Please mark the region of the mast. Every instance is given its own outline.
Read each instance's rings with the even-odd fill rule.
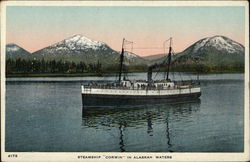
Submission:
[[[123,67],[124,51],[124,44],[125,38],[123,38],[122,49],[120,57],[120,61],[119,72],[119,78],[118,82],[120,83],[121,82],[121,78]]]
[[[169,78],[169,74],[170,68],[171,58],[172,46],[171,48],[172,42],[172,37],[170,37],[170,44],[168,56],[168,61],[167,66],[168,64],[167,69],[167,75],[166,79],[168,82]]]

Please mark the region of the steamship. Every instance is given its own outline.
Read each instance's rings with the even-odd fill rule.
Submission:
[[[157,104],[177,102],[183,102],[187,101],[196,100],[201,96],[201,91],[199,82],[189,81],[173,81],[169,78],[169,74],[172,52],[172,46],[171,48],[172,41],[172,37],[168,40],[170,43],[168,53],[166,59],[161,63],[156,63],[148,67],[147,80],[143,81],[132,81],[122,76],[123,71],[124,67],[124,43],[125,39],[123,39],[122,48],[120,56],[119,69],[119,75],[118,80],[111,83],[99,84],[101,83],[83,84],[81,85],[81,89],[82,101],[83,107],[102,107],[125,106],[130,106],[152,104]],[[163,67],[167,67],[166,77],[161,80],[152,80],[152,73],[154,69],[158,69]]]

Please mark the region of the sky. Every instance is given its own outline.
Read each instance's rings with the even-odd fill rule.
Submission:
[[[30,52],[34,52],[50,45],[77,34],[80,34],[91,39],[104,42],[114,49],[120,51],[123,38],[133,42],[133,52],[141,56],[164,53],[163,42],[172,36],[173,40],[173,48],[176,53],[182,51],[200,39],[217,35],[222,35],[230,38],[244,45],[245,26],[244,7],[236,6],[208,6],[206,7],[200,6],[195,7],[193,6],[126,6],[7,6],[6,15],[6,43],[15,43]],[[132,48],[127,47],[128,50]]]

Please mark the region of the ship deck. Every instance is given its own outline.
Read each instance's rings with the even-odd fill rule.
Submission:
[[[155,87],[147,88],[149,87],[142,88],[144,87],[138,88],[125,87],[105,86],[86,86],[82,85],[81,88],[82,94],[86,94],[107,95],[127,95],[146,96],[152,96],[157,95],[155,96],[164,95],[168,95],[187,94],[200,92],[200,87],[192,86],[184,86],[165,88],[153,88]]]

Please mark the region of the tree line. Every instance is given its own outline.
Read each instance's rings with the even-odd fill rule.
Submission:
[[[102,64],[98,61],[95,63],[91,63],[87,64],[81,61],[78,63],[76,63],[72,61],[66,61],[58,60],[60,61],[53,60],[45,61],[44,59],[40,60],[26,60],[18,58],[17,60],[9,59],[6,60],[6,72],[7,74],[18,73],[82,73],[86,72],[97,73],[102,73]]]
[[[6,59],[6,74],[15,74],[19,73],[28,74],[32,73],[36,74],[45,73],[55,73],[66,74],[94,73],[98,75],[102,75],[104,73],[114,73],[118,72],[119,64],[112,64],[104,66],[98,61],[95,63],[85,63],[81,61],[77,63],[72,61],[66,61],[58,60],[60,61],[52,60],[27,60],[18,58],[20,59],[13,60],[15,59]],[[201,73],[224,72],[244,72],[244,64],[226,65],[217,65],[193,64],[176,64],[171,66],[170,67],[170,71],[191,72]],[[135,65],[131,66],[124,67],[124,72],[147,72],[148,66],[146,65]],[[167,68],[161,68],[154,71],[165,71]]]

